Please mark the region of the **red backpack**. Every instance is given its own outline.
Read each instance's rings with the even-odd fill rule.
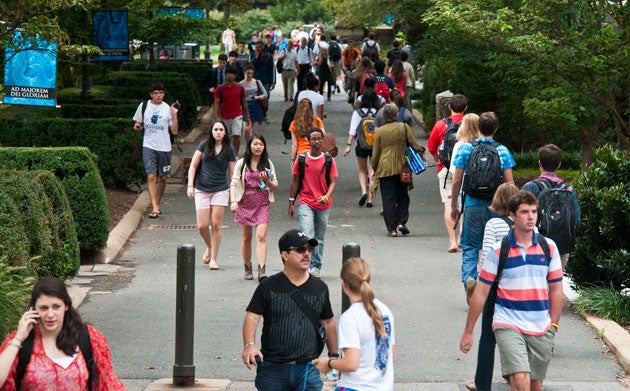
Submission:
[[[370,72],[366,72],[361,78],[359,84],[359,95],[362,95],[365,91],[364,81],[369,78],[372,78],[374,75]]]
[[[390,92],[390,88],[386,81],[387,81],[387,77],[383,75],[376,75],[375,77],[374,75],[375,83],[374,89],[376,93],[376,94],[384,98],[386,103],[390,103],[390,99],[389,96]]]

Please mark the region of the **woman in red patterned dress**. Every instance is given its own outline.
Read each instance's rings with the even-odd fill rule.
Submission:
[[[88,391],[89,371],[82,353],[78,346],[79,338],[85,326],[79,314],[72,306],[71,299],[62,281],[54,277],[42,277],[36,284],[32,292],[30,309],[24,313],[18,324],[16,331],[11,332],[0,346],[0,391],[23,390],[47,390]],[[92,389],[99,391],[111,391],[125,390],[125,386],[114,373],[109,347],[104,336],[91,325],[87,325],[94,361],[95,377],[92,381]],[[30,333],[34,334],[31,356],[22,378],[18,379],[17,371],[19,352]]]
[[[256,255],[258,263],[258,282],[266,277],[266,269],[267,247],[266,239],[270,213],[270,203],[274,201],[274,193],[278,187],[277,177],[273,163],[269,161],[265,138],[256,132],[249,141],[245,150],[244,157],[237,162],[233,174],[230,186],[231,211],[235,213],[235,222],[241,225],[242,233],[241,249],[244,265],[246,280],[253,280],[252,265],[252,247],[251,243],[253,227],[256,226]]]

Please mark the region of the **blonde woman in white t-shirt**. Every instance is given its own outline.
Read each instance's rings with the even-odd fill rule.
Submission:
[[[348,295],[351,305],[340,317],[338,331],[338,342],[341,358],[330,357],[314,359],[313,363],[321,373],[327,373],[334,369],[340,372],[340,377],[336,388],[361,391],[375,390],[382,391],[393,390],[394,378],[395,344],[394,317],[388,307],[376,298],[370,285],[371,273],[368,263],[360,258],[352,258],[343,263],[340,275],[342,282],[342,290]]]

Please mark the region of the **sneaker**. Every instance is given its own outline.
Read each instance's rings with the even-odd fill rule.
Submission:
[[[309,273],[314,277],[320,278],[320,272],[321,272],[319,268],[312,267],[314,268],[310,268]]]
[[[471,299],[476,286],[476,280],[472,278],[468,278],[465,285],[466,293],[466,300],[468,305],[470,305],[470,301]]]

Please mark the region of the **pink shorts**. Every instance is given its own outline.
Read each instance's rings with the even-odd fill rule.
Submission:
[[[212,193],[210,192],[206,192],[195,189],[194,195],[195,199],[195,206],[196,210],[209,209],[213,206],[222,206],[227,207],[229,199],[229,191],[228,189],[221,191]]]

